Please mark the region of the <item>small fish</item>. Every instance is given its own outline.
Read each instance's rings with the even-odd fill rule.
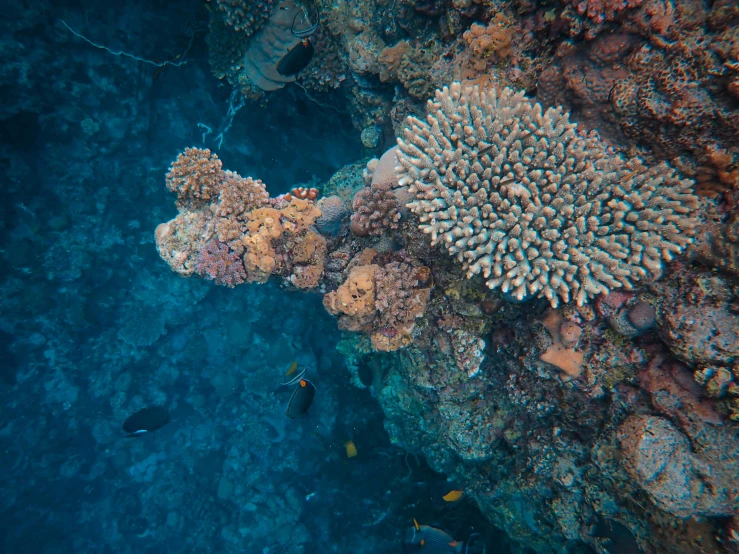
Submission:
[[[427,554],[462,554],[463,550],[463,543],[456,540],[446,532],[440,529],[426,525],[419,525],[414,517],[414,526],[407,529],[405,533],[404,546],[416,547],[411,550]]]
[[[289,77],[296,75],[301,71],[306,68],[312,59],[315,51],[314,47],[308,37],[304,38],[293,47],[281,58],[276,67],[276,71],[282,76]]]
[[[315,396],[316,388],[311,382],[305,379],[301,379],[298,386],[294,392],[291,398],[286,411],[286,415],[293,419],[300,415],[305,414],[312,403]]]
[[[435,482],[429,483],[429,490],[432,502],[437,509],[443,509],[447,506],[459,502],[464,496],[464,489],[459,484],[452,480],[443,479]]]
[[[350,440],[345,443],[345,446],[347,458],[352,458],[356,456],[358,454],[356,446],[352,440]]]
[[[137,436],[159,429],[169,422],[170,418],[168,410],[162,407],[149,407],[138,411],[125,420],[123,425],[123,429],[130,437]]]
[[[288,370],[285,374],[286,381],[281,383],[281,386],[291,386],[298,383],[302,379],[306,372],[306,368],[298,369],[298,363],[296,359],[291,365]]]
[[[492,144],[480,150],[475,154],[474,153],[474,157],[479,157],[485,154],[491,150],[496,145]]]

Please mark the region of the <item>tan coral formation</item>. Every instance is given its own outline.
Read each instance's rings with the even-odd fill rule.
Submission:
[[[254,210],[247,215],[248,222],[246,226],[247,233],[241,240],[245,248],[244,261],[247,273],[247,281],[265,283],[271,275],[278,274],[285,276],[295,286],[302,289],[316,288],[322,279],[327,249],[325,239],[309,228],[320,215],[320,210],[310,201],[293,198],[288,205],[281,209],[270,208],[261,208]]]
[[[469,46],[471,53],[470,64],[475,71],[483,71],[491,61],[497,61],[505,59],[511,56],[513,50],[511,46],[515,30],[510,22],[502,13],[498,13],[487,26],[473,23],[469,29],[463,33],[463,37]]]
[[[416,199],[407,206],[420,218],[420,228],[462,263],[469,277],[482,272],[488,285],[521,300],[535,296],[546,297],[553,307],[572,300],[580,306],[594,296],[617,288],[632,289],[636,283],[660,278],[663,265],[690,244],[697,220],[692,217],[699,200],[689,191],[693,181],[683,180],[665,163],[648,168],[638,159],[625,160],[604,149],[597,137],[582,137],[561,109],[546,109],[507,88],[500,91],[455,83],[437,92],[436,97],[428,102],[426,122],[409,116],[403,138],[399,139],[399,186],[409,185]]]
[[[195,271],[195,264],[199,251],[205,246],[208,226],[208,218],[201,212],[190,212],[186,211],[181,213],[174,219],[158,225],[155,231],[155,240],[158,252],[161,258],[178,274],[187,277],[191,276]]]

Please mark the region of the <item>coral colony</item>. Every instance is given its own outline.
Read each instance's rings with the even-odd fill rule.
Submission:
[[[0,295],[0,385],[7,416],[0,419],[4,474],[2,552],[260,552],[267,554],[418,552],[455,553],[739,554],[739,3],[733,0],[194,0],[176,8],[135,0],[130,6],[8,7],[0,124],[3,184]]]

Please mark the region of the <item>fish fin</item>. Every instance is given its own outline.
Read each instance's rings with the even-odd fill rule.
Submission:
[[[413,518],[413,520],[416,531],[420,531],[420,526],[416,519],[417,518]]]
[[[285,376],[288,376],[295,372],[297,368],[298,363],[295,359],[289,367],[287,372],[286,372]]]

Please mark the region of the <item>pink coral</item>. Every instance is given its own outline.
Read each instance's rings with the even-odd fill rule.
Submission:
[[[411,339],[410,335],[415,325],[415,319],[423,315],[431,290],[427,288],[419,288],[419,267],[413,265],[410,259],[388,263],[376,271],[375,277],[376,283],[376,298],[375,305],[380,314],[376,323],[377,331],[371,335],[372,343],[376,350],[387,351],[395,350],[410,343]]]
[[[210,240],[200,252],[195,262],[195,270],[197,274],[213,281],[219,285],[224,285],[232,288],[246,281],[246,273],[240,257],[235,253],[231,251],[227,245],[222,243],[217,240]]]

